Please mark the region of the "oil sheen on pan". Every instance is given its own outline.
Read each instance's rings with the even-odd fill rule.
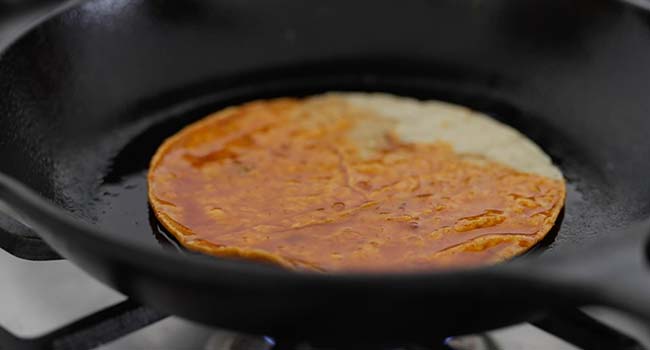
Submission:
[[[162,144],[152,160],[148,177],[150,203],[157,218],[186,248],[218,256],[248,259],[277,264],[292,269],[332,272],[394,272],[491,264],[520,254],[542,239],[553,226],[564,203],[565,183],[560,172],[537,146],[514,129],[469,109],[437,101],[421,101],[384,94],[330,93],[301,99],[287,98],[255,101],[219,111],[183,129]]]

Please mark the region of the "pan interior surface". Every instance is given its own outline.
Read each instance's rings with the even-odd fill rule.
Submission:
[[[62,155],[66,164],[73,164],[65,172],[79,172],[71,175],[77,182],[75,187],[66,184],[71,178],[56,178],[63,183],[54,183],[54,202],[66,209],[75,217],[114,234],[145,242],[153,247],[176,250],[182,253],[194,254],[181,248],[177,241],[158,223],[148,204],[146,175],[149,162],[159,144],[184,126],[215,110],[239,103],[256,99],[289,96],[306,96],[332,90],[385,92],[424,99],[434,99],[452,102],[478,110],[514,127],[539,144],[562,170],[567,182],[567,199],[563,217],[541,245],[545,249],[553,249],[565,242],[580,242],[585,232],[612,216],[607,212],[618,209],[606,203],[616,194],[608,192],[607,181],[601,168],[590,159],[590,155],[560,129],[553,127],[543,116],[531,115],[506,102],[494,99],[487,90],[482,95],[478,88],[457,90],[453,85],[447,86],[435,79],[425,79],[417,75],[394,75],[389,72],[385,75],[381,72],[356,76],[345,74],[337,77],[328,72],[326,77],[317,75],[264,82],[254,74],[249,78],[257,83],[225,89],[192,98],[183,98],[181,102],[138,116],[134,120],[124,117],[114,129],[94,135],[95,141],[82,149]],[[345,69],[345,62],[334,65]],[[279,75],[288,70],[281,69]]]
[[[167,137],[193,120],[201,118],[207,110],[212,110],[227,106],[234,102],[278,96],[302,96],[317,92],[327,91],[328,86],[320,87],[297,88],[287,92],[284,87],[294,85],[296,81],[280,82],[266,86],[258,94],[248,91],[242,95],[229,96],[228,92],[221,91],[214,96],[200,98],[198,107],[192,100],[184,101],[181,105],[168,108],[145,120],[153,122],[150,126],[128,125],[121,132],[135,136],[126,140],[117,154],[106,160],[106,174],[101,174],[102,180],[95,189],[92,201],[79,206],[87,213],[81,218],[116,234],[124,234],[158,247],[168,248],[187,253],[158,222],[148,205],[146,193],[147,188],[146,177],[148,163],[156,147]],[[544,124],[544,120],[522,115],[512,106],[478,97],[458,95],[446,91],[441,94],[434,90],[428,94],[424,91],[410,91],[409,96],[417,96],[421,98],[439,98],[443,96],[450,100],[479,108],[500,120],[513,125],[525,133],[531,131],[542,137],[536,140],[547,150],[555,162],[559,164],[566,175],[568,188],[566,209],[563,220],[559,221],[556,228],[542,244],[547,249],[552,249],[566,240],[576,239],[583,231],[587,215],[592,218],[604,216],[608,206],[598,207],[598,203],[606,203],[605,194],[599,191],[604,187],[604,179],[600,178],[597,170],[589,169],[590,165],[577,159],[584,157],[571,141],[563,138],[562,132]],[[340,89],[344,86],[356,91],[360,86],[349,82],[350,77],[344,77],[340,82],[327,82]],[[382,88],[378,86],[363,86],[367,89],[405,93],[398,85],[396,89],[388,85]],[[387,79],[387,83],[411,80],[410,76],[396,79]],[[318,82],[317,78],[310,77],[306,83]],[[244,90],[255,90],[255,85]],[[221,93],[228,97],[220,100]],[[588,192],[590,188],[594,189],[593,193]]]

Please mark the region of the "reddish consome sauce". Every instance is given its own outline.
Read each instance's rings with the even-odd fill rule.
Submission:
[[[363,134],[384,122],[372,113],[351,109],[335,99],[318,106],[308,106],[296,98],[255,102],[223,111],[194,124],[167,141],[158,151],[149,172],[150,200],[158,218],[186,247],[215,255],[234,256],[277,263],[288,267],[324,271],[400,271],[453,266],[471,266],[496,262],[521,253],[540,240],[552,227],[563,204],[565,193],[563,181],[516,171],[505,166],[485,161],[478,163],[456,154],[446,143],[418,144],[402,142],[388,128],[379,138]]]

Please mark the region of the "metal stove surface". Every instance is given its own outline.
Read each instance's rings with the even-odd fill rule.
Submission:
[[[36,337],[61,327],[83,317],[125,300],[126,297],[104,286],[68,261],[47,261],[39,262],[22,260],[0,249],[0,325],[15,335],[24,338]],[[257,350],[286,349],[287,346],[262,336],[250,336],[213,328],[175,317],[168,317],[100,346],[96,349],[108,350],[123,349],[182,349]],[[416,349],[450,349],[465,350],[500,349],[504,350],[529,349],[570,350],[576,347],[529,324],[522,324],[481,334],[449,338],[445,344],[432,344],[428,347]],[[603,309],[589,309],[590,314],[642,342],[646,348],[650,348],[650,333],[646,327],[626,316]],[[290,348],[304,350],[315,349],[307,344],[292,344]]]

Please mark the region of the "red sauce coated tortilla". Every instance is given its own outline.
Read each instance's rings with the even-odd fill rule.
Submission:
[[[543,238],[553,225],[564,202],[565,188],[563,181],[520,172],[489,161],[475,162],[458,155],[445,143],[417,144],[400,141],[381,117],[370,112],[356,109],[335,98],[317,100],[279,99],[254,102],[222,111],[193,124],[166,141],[153,159],[149,174],[149,198],[156,215],[165,227],[187,248],[219,256],[230,256],[276,263],[291,268],[325,271],[403,271],[447,267],[472,266],[497,262],[521,253]]]

